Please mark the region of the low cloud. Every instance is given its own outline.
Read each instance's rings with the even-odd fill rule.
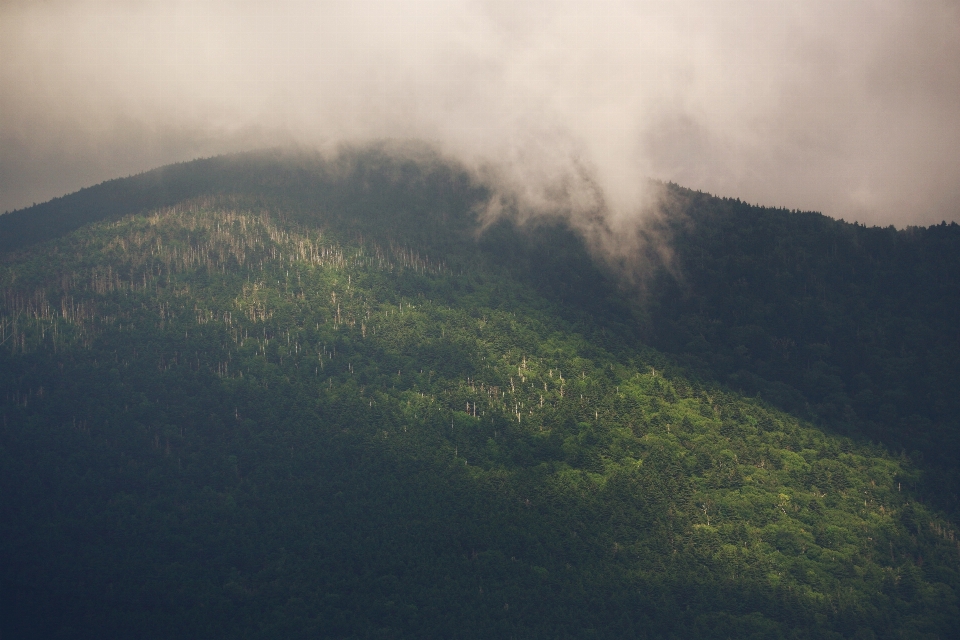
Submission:
[[[634,222],[651,200],[645,176],[771,206],[819,210],[832,216],[878,224],[924,224],[960,217],[960,6],[955,2],[696,1],[664,2],[483,1],[279,2],[81,2],[6,2],[0,6],[0,211],[25,206],[103,180],[194,157],[286,143],[331,150],[341,143],[388,139],[425,139],[501,188],[494,207],[512,207],[530,216],[559,210],[577,221],[600,215],[613,236]]]

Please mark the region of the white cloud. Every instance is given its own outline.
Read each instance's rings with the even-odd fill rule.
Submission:
[[[821,210],[830,215],[888,225],[957,219],[960,185],[960,9],[955,2],[695,1],[665,2],[480,1],[280,2],[90,2],[8,2],[0,6],[0,209],[22,206],[101,180],[175,160],[287,141],[311,145],[380,138],[424,138],[474,166],[497,164],[500,175],[526,191],[530,204],[585,167],[616,218],[632,216],[640,199],[641,177],[647,175],[762,204]],[[583,184],[574,197],[591,199],[589,188]]]

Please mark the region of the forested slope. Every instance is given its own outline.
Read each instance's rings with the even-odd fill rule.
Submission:
[[[676,354],[687,366],[752,395],[756,394],[795,414],[809,417],[834,432],[872,439],[923,462],[928,469],[922,495],[955,513],[960,509],[960,479],[957,474],[960,451],[960,291],[960,225],[945,223],[927,228],[869,228],[813,214],[761,208],[672,187],[673,214],[662,219],[660,232],[671,238],[676,258],[673,268],[680,278],[662,272],[647,303],[651,314],[645,338],[660,349]]]
[[[137,214],[90,224],[52,241],[8,253],[1,269],[0,370],[0,557],[4,632],[12,637],[629,637],[903,637],[946,637],[959,623],[960,547],[950,517],[921,502],[925,464],[854,433],[858,423],[823,424],[824,411],[745,397],[723,364],[680,342],[675,356],[643,346],[645,336],[669,347],[682,321],[653,334],[648,319],[668,317],[657,293],[641,300],[590,259],[581,241],[560,226],[520,229],[505,221],[476,240],[473,213],[484,193],[453,167],[374,154],[343,159],[337,167],[276,164],[265,181]],[[691,271],[675,296],[679,307],[696,298],[698,277]]]

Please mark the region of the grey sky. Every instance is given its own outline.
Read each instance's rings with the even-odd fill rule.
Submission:
[[[194,157],[289,142],[320,147],[378,138],[424,138],[486,175],[495,175],[530,208],[549,207],[557,185],[565,185],[570,207],[589,207],[598,184],[612,216],[630,218],[641,201],[642,175],[761,204],[819,210],[831,216],[877,224],[905,224],[960,220],[960,2],[946,0],[822,1],[495,1],[165,2],[57,1],[0,3],[0,211],[32,204],[103,180]]]

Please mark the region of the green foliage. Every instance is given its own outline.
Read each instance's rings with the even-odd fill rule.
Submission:
[[[636,341],[637,323],[595,266],[580,272],[580,285],[562,284],[586,253],[563,229],[546,229],[528,254],[523,233],[503,224],[478,244],[468,239],[472,194],[454,175],[434,168],[424,177],[429,189],[405,193],[410,165],[371,162],[344,193],[326,193],[327,211],[286,194],[204,197],[152,212],[99,223],[12,258],[1,268],[0,373],[0,564],[7,629],[18,636],[250,637],[851,637],[871,630],[878,637],[946,635],[957,627],[960,551],[955,525],[917,499],[921,469],[905,456],[818,427],[806,420],[681,371]],[[435,222],[409,230],[411,219],[356,210],[357,201],[406,208]],[[534,275],[523,261],[546,254],[548,268]],[[449,194],[443,209],[422,193]]]
[[[960,454],[960,361],[955,357],[960,350],[960,303],[960,227],[956,223],[900,230],[867,227],[833,220],[819,214],[766,209],[669,186],[668,191],[678,213],[661,220],[659,232],[670,239],[680,280],[665,272],[654,278],[647,304],[650,318],[645,338],[708,379],[720,379],[731,388],[758,395],[784,409],[813,420],[834,432],[872,439],[924,462],[928,469],[917,489],[924,500],[960,514],[960,476],[956,462]]]

